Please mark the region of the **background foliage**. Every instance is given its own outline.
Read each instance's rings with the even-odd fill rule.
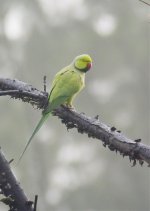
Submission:
[[[75,103],[76,110],[85,112],[88,116],[100,115],[100,119],[107,124],[114,126],[121,130],[130,138],[142,138],[143,142],[149,144],[149,130],[148,126],[149,110],[149,96],[148,92],[150,31],[148,21],[149,7],[136,0],[128,0],[124,1],[96,0],[24,0],[4,1],[0,0],[0,77],[16,78],[31,84],[39,89],[43,89],[43,76],[47,74],[47,90],[49,90],[54,75],[59,70],[70,63],[75,56],[84,53],[90,54],[94,61],[92,70],[86,76],[86,88],[77,99]],[[28,196],[34,200],[34,194],[39,194],[38,210],[69,211],[146,211],[150,210],[149,199],[150,190],[149,185],[150,180],[149,169],[138,165],[132,169],[128,160],[105,149],[98,140],[93,140],[72,130],[68,132],[56,117],[51,117],[43,127],[30,146],[21,163],[18,167],[14,167],[14,171]],[[1,119],[0,130],[0,144],[8,159],[18,158],[24,147],[28,138],[41,115],[39,111],[33,109],[30,105],[1,96],[0,107],[0,115]],[[6,211],[6,207],[2,204],[0,209]]]

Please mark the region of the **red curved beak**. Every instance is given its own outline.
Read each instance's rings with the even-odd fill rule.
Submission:
[[[92,63],[90,62],[87,64],[87,68],[90,69],[92,67]]]

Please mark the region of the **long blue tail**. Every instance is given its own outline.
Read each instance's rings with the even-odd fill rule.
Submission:
[[[41,118],[34,130],[32,134],[25,147],[23,151],[20,156],[18,161],[17,164],[18,165],[22,158],[29,145],[31,142],[31,141],[35,135],[39,130],[42,126],[45,121],[46,121],[48,117],[51,113],[50,112],[45,114],[41,117]]]

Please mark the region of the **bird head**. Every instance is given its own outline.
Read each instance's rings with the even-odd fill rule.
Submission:
[[[78,70],[85,73],[86,72],[92,67],[92,60],[90,56],[86,54],[82,54],[84,55],[80,55],[75,58],[73,62],[74,63],[74,67]]]

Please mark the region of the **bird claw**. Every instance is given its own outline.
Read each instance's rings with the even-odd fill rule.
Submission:
[[[75,108],[71,105],[66,105],[66,107],[70,110],[75,110]]]
[[[75,111],[75,109],[73,105],[71,104],[64,104],[63,106],[69,109],[70,110]]]

